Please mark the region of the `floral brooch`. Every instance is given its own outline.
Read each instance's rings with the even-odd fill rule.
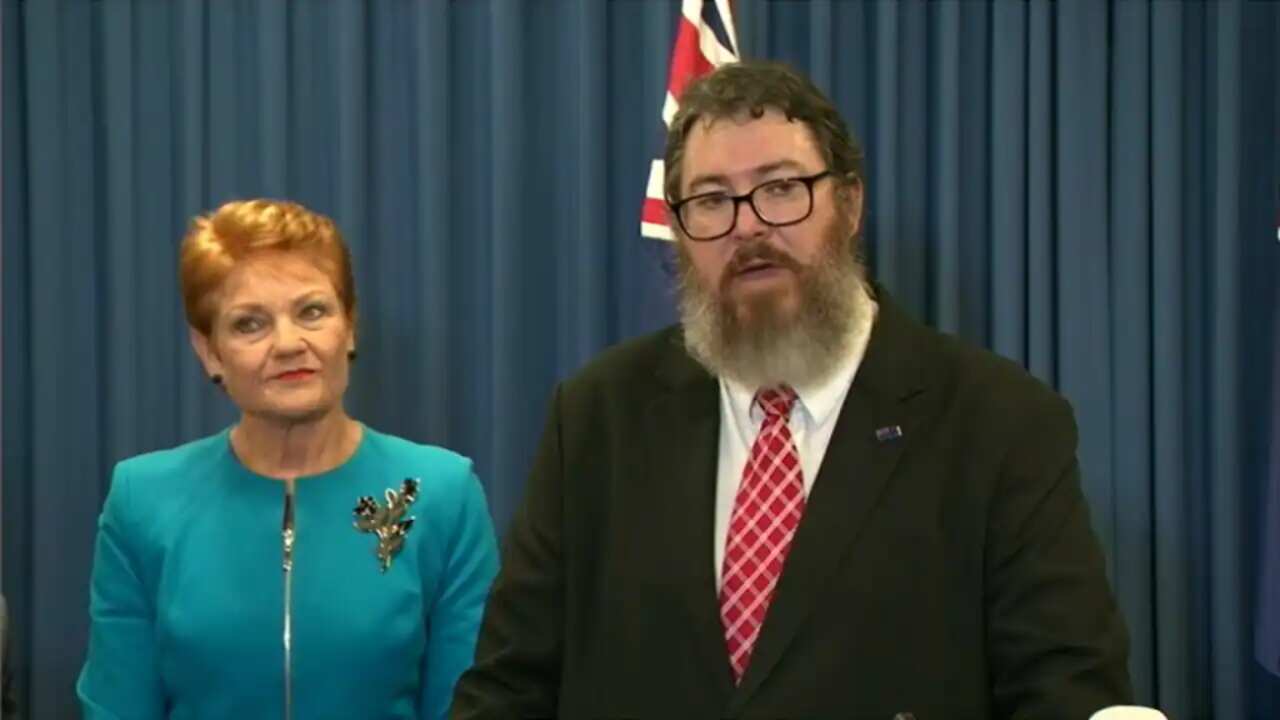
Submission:
[[[355,528],[359,531],[376,535],[377,539],[376,554],[381,572],[385,573],[389,568],[395,555],[402,549],[405,537],[414,524],[414,517],[404,518],[405,513],[417,498],[419,479],[410,478],[404,480],[399,490],[388,488],[385,492],[385,505],[380,504],[373,496],[360,496],[353,511]]]

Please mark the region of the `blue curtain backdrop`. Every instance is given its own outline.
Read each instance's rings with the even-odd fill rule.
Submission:
[[[234,197],[287,196],[334,216],[353,245],[361,303],[360,351],[349,403],[356,416],[385,431],[450,446],[475,457],[501,528],[518,502],[551,387],[605,345],[663,324],[673,317],[661,249],[638,237],[638,212],[649,160],[657,152],[659,112],[678,4],[675,0],[378,2],[0,0],[3,133],[2,159],[3,589],[14,615],[19,690],[29,718],[75,718],[72,684],[84,654],[88,575],[97,514],[114,461],[214,432],[234,415],[204,379],[188,348],[175,279],[175,248],[190,216]],[[1251,661],[1277,275],[1276,214],[1280,176],[1280,11],[1271,2],[739,2],[737,31],[746,56],[789,60],[829,91],[868,148],[870,247],[875,274],[920,318],[1014,358],[1069,396],[1079,415],[1086,489],[1133,639],[1132,669],[1139,697],[1181,719],[1280,717],[1280,684]]]

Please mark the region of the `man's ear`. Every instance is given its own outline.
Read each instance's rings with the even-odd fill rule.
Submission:
[[[846,210],[853,236],[857,237],[861,232],[864,215],[864,201],[865,197],[863,185],[860,179],[855,177],[852,183],[845,188],[848,200]]]

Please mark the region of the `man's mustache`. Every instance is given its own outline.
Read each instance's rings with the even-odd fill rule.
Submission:
[[[802,272],[804,268],[803,264],[787,253],[764,241],[758,241],[738,247],[722,274],[721,284],[722,289],[738,274],[748,267],[759,262],[764,262],[790,270],[798,274]]]

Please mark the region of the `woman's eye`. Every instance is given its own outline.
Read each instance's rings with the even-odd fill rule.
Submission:
[[[318,320],[327,314],[327,307],[322,304],[311,304],[303,308],[301,315],[302,319],[310,321]]]
[[[251,316],[245,316],[234,320],[232,324],[232,328],[236,333],[245,334],[249,334],[259,331],[263,326],[262,321],[258,318]]]

